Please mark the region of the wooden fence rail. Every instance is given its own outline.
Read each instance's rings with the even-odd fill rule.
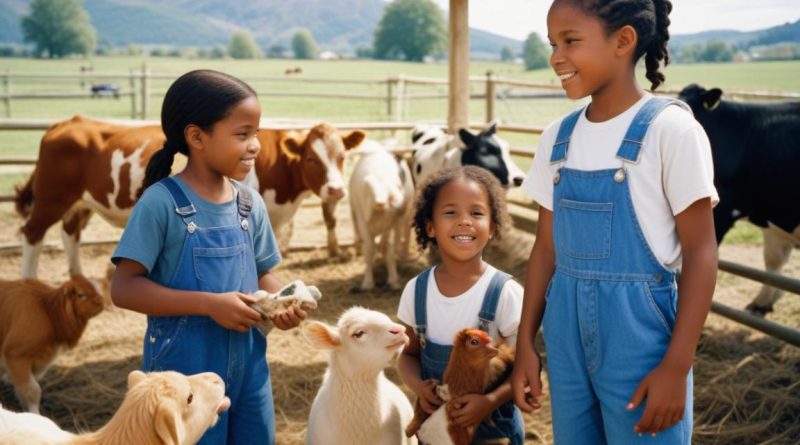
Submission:
[[[12,100],[43,99],[68,99],[93,97],[89,92],[13,92],[13,82],[50,81],[77,81],[82,89],[88,83],[118,81],[121,85],[127,85],[127,90],[121,91],[117,96],[130,98],[130,118],[146,119],[150,112],[150,97],[161,97],[164,92],[152,90],[152,81],[173,81],[179,74],[153,73],[144,64],[141,70],[126,72],[48,73],[0,73],[0,83],[3,87],[0,97],[5,109],[5,117],[12,118]],[[344,100],[368,100],[385,101],[387,105],[387,115],[395,120],[402,120],[407,101],[426,99],[445,99],[447,94],[408,94],[407,85],[445,86],[449,84],[447,79],[415,76],[398,75],[384,78],[364,79],[330,78],[295,76],[248,76],[243,79],[249,82],[271,82],[331,85],[351,85],[374,86],[386,85],[385,94],[292,92],[269,90],[258,92],[262,97],[299,97]],[[499,95],[504,100],[536,99],[565,96],[559,83],[534,82],[497,76],[490,71],[483,76],[469,76],[470,83],[484,85],[480,93],[472,94],[471,99],[485,99],[486,121],[492,121],[495,115],[495,102]],[[726,96],[752,100],[800,100],[800,93],[731,90],[726,92]],[[498,90],[502,86],[510,88],[541,91],[537,94],[510,94]],[[664,90],[659,93],[676,96],[679,90]]]

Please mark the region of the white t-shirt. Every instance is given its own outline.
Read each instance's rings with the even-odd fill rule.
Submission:
[[[705,132],[689,111],[679,106],[667,106],[653,121],[643,141],[638,164],[625,163],[633,205],[638,222],[651,249],[659,261],[670,270],[680,269],[681,251],[674,217],[700,198],[710,197],[714,206],[720,200],[713,183],[713,167],[710,144]],[[565,163],[550,164],[551,153],[562,119],[558,119],[547,127],[541,136],[534,160],[522,187],[538,203],[549,210],[553,209],[553,176],[561,166],[584,171],[620,168],[624,162],[615,156],[635,115],[652,95],[647,95],[620,115],[603,122],[590,122],[583,112],[579,117],[570,141]]]
[[[454,297],[446,297],[439,290],[433,270],[428,277],[426,305],[427,328],[426,337],[437,344],[451,345],[456,335],[461,329],[478,327],[480,311],[486,291],[497,268],[488,264],[486,270],[474,285],[462,294]],[[497,338],[499,333],[509,345],[515,346],[522,305],[523,289],[515,280],[509,279],[502,288],[496,310],[495,321],[489,325],[489,335],[493,338]],[[416,277],[406,284],[401,296],[397,314],[399,320],[416,330],[415,303],[415,293]]]

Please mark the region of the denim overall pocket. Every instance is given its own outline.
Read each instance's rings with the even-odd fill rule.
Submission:
[[[202,291],[215,292],[219,293],[234,291],[240,289],[245,266],[245,244],[239,244],[228,247],[212,248],[194,247],[192,251],[195,274]]]
[[[174,318],[170,317],[170,322],[155,322],[147,328],[146,349],[145,353],[149,356],[149,369],[145,371],[156,371],[163,370],[158,364],[173,350],[185,325],[183,318]]]
[[[613,203],[601,203],[576,201],[562,198],[558,202],[557,221],[553,221],[557,237],[557,247],[567,255],[579,259],[600,259],[609,258],[611,251],[611,228]]]
[[[671,336],[675,323],[677,308],[677,288],[672,284],[655,286],[645,282],[643,285],[648,304],[653,314],[664,328],[667,333]]]

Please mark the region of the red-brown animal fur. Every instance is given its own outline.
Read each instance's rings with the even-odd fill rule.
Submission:
[[[478,329],[464,329],[456,335],[449,361],[443,376],[443,383],[447,385],[450,398],[446,406],[448,416],[456,407],[453,400],[467,394],[483,394],[492,390],[507,379],[512,370],[514,357],[514,349],[503,343],[494,346],[488,334]],[[452,424],[448,424],[448,431],[455,445],[469,445],[477,427],[461,428]],[[420,406],[417,400],[414,417],[406,429],[406,434],[409,438],[416,433],[420,426],[429,416]]]
[[[75,276],[56,289],[35,279],[27,279],[12,281],[0,280],[0,352],[8,376],[15,387],[17,397],[25,410],[38,413],[41,394],[41,389],[34,376],[41,376],[63,347],[72,348],[77,344],[86,327],[88,320],[102,311],[104,303],[96,285],[82,276]]]

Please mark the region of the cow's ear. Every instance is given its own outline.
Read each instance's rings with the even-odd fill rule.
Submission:
[[[291,159],[298,159],[302,156],[303,146],[302,141],[290,136],[281,139],[280,146],[283,152]]]
[[[705,109],[709,110],[713,110],[718,106],[721,99],[722,90],[718,88],[713,88],[705,93],[703,96],[703,105]]]
[[[356,147],[362,143],[366,136],[364,132],[359,130],[356,130],[343,137],[343,141],[346,150],[351,149]]]
[[[476,137],[476,136],[467,130],[463,128],[459,130],[459,136],[465,145],[466,146],[470,146],[474,141]]]

